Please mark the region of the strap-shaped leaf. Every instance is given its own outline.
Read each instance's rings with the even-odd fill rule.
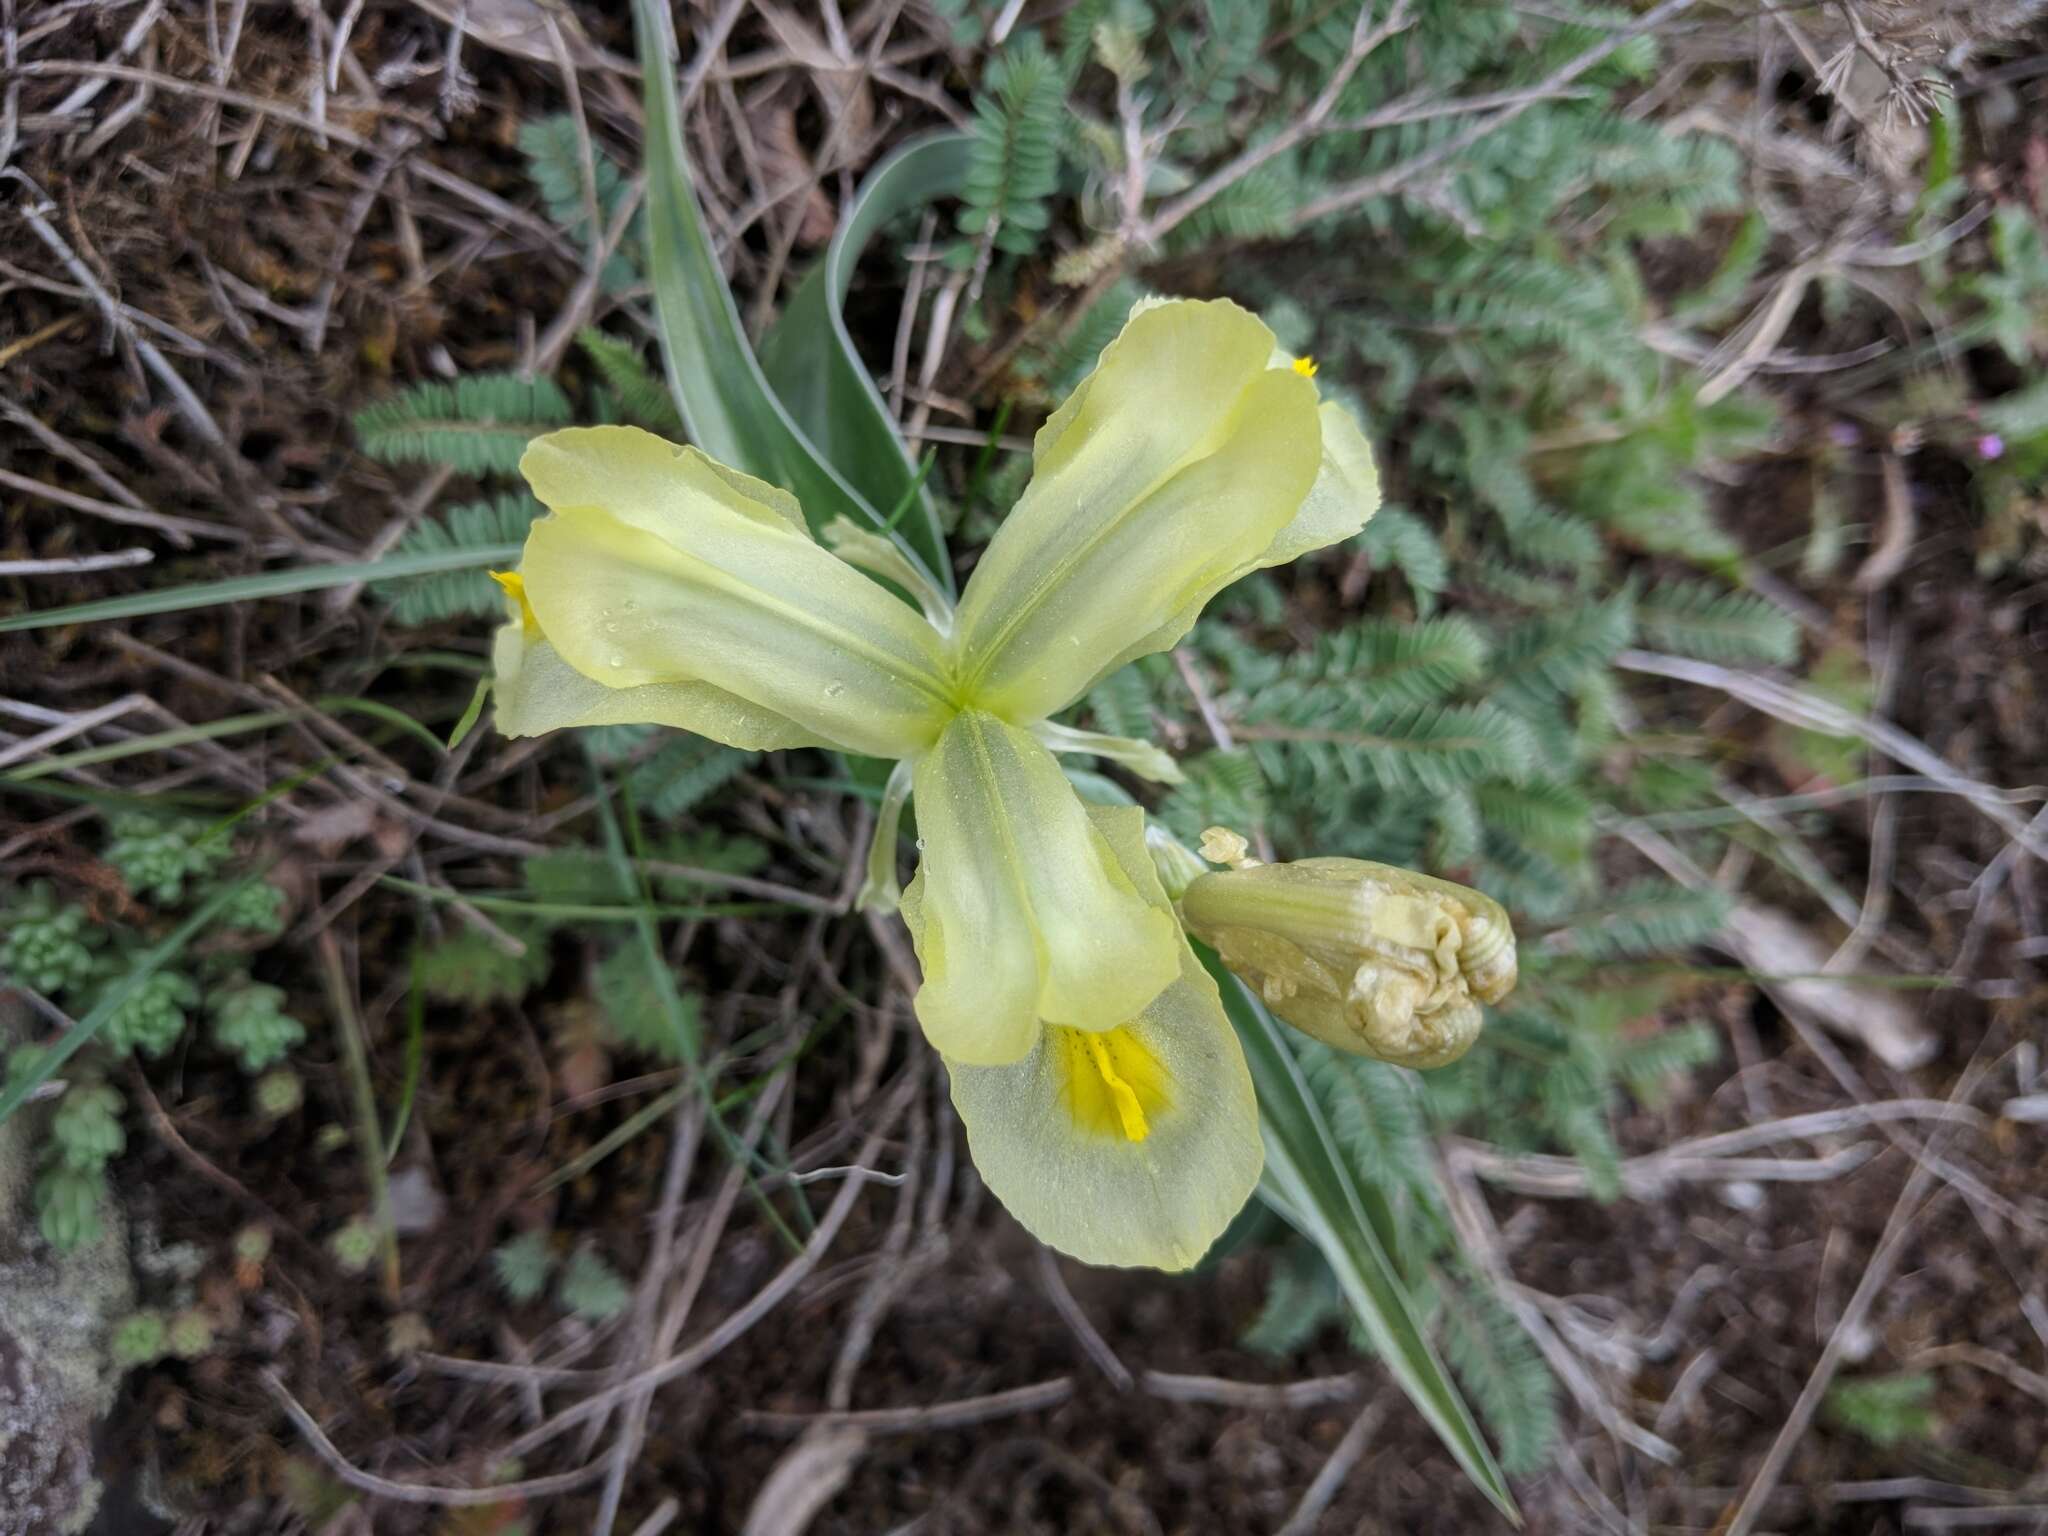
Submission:
[[[697,204],[682,144],[669,13],[659,0],[634,0],[644,91],[649,263],[669,383],[693,443],[723,462],[782,487],[797,496],[814,533],[842,514],[879,531],[892,507],[877,507],[825,457],[777,396],[753,353]],[[911,537],[892,532],[909,554],[935,573],[946,567],[934,522],[920,517]],[[814,367],[839,349],[828,337],[820,337]]]
[[[822,258],[762,340],[758,355],[764,372],[793,418],[832,463],[873,505],[886,513],[910,503],[898,524],[908,542],[920,549],[950,593],[952,571],[942,552],[936,510],[844,323],[842,307],[858,262],[873,237],[896,215],[957,194],[965,177],[972,140],[965,134],[943,131],[908,142],[891,155],[865,180]]]
[[[1504,1476],[1473,1415],[1424,1332],[1389,1252],[1398,1246],[1398,1232],[1383,1192],[1354,1178],[1293,1053],[1283,1027],[1204,945],[1193,947],[1217,983],[1244,1050],[1258,1097],[1266,1157],[1259,1195],[1321,1251],[1381,1359],[1469,1477],[1508,1519],[1520,1525],[1520,1516]]]

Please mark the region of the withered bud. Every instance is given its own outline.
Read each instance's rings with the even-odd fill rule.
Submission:
[[[1478,891],[1400,868],[1354,859],[1326,857],[1271,864],[1252,863],[1202,875],[1188,884],[1179,905],[1187,929],[1216,949],[1227,967],[1258,990],[1275,1015],[1332,1047],[1419,1069],[1448,1064],[1468,1050],[1482,1027],[1481,1003],[1498,1003],[1517,980],[1515,937],[1501,905]],[[1223,845],[1205,840],[1205,853]]]

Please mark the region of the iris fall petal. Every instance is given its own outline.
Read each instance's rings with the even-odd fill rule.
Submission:
[[[1178,939],[1178,971],[1167,988],[1122,1026],[1095,1035],[1048,1025],[1026,1057],[1008,1066],[973,1066],[948,1058],[952,1095],[982,1177],[1017,1219],[1043,1241],[1088,1263],[1190,1268],[1226,1228],[1257,1184],[1264,1161],[1256,1099],[1242,1053],[1212,981]],[[1166,901],[1144,855],[1141,816],[1136,810],[1089,807],[1088,814],[1151,901]]]

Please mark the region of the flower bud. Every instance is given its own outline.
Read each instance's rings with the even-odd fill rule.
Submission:
[[[1234,860],[1240,867],[1201,875],[1187,885],[1179,906],[1188,930],[1215,948],[1229,969],[1256,988],[1277,1016],[1332,1047],[1423,1069],[1448,1064],[1468,1050],[1482,1027],[1481,1003],[1497,1003],[1513,989],[1517,975],[1515,940],[1507,915],[1498,903],[1475,890],[1395,867],[1353,859],[1328,857],[1273,864]],[[1220,839],[1204,848],[1225,849]]]

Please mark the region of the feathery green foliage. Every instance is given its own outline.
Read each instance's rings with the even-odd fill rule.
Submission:
[[[628,192],[628,179],[622,169],[599,145],[590,145],[590,163],[587,169],[576,120],[568,114],[558,114],[522,123],[518,135],[519,149],[526,160],[528,176],[540,192],[548,217],[587,250],[607,235]],[[599,279],[606,292],[623,293],[639,280],[642,259],[641,216],[636,212],[618,246],[606,261]],[[594,206],[599,222],[592,228],[591,213]]]
[[[632,344],[592,327],[586,327],[578,333],[578,344],[596,368],[616,401],[619,415],[626,421],[678,441],[685,436],[684,425],[666,383],[649,368]]]
[[[631,1290],[614,1269],[594,1250],[579,1247],[562,1267],[557,1286],[557,1298],[564,1310],[589,1322],[603,1322],[619,1315],[631,1299]]]
[[[1489,1290],[1469,1279],[1440,1285],[1444,1356],[1467,1389],[1496,1440],[1501,1467],[1511,1476],[1529,1475],[1543,1469],[1558,1436],[1557,1387],[1549,1369],[1526,1332]]]
[[[1645,639],[1659,648],[1726,664],[1790,665],[1798,653],[1798,628],[1792,619],[1776,606],[1754,594],[1722,590],[1694,581],[1678,581],[1657,586],[1643,597],[1638,607],[1638,621]]]
[[[609,1034],[620,1044],[672,1064],[687,1059],[686,1043],[673,1031],[642,952],[630,943],[610,950],[593,972],[593,989]],[[694,994],[684,993],[678,998],[689,1026],[694,1029],[701,1012],[701,1002]]]
[[[1607,894],[1598,904],[1580,909],[1563,920],[1561,926],[1574,953],[1595,958],[1612,958],[1667,953],[1697,945],[1713,934],[1725,920],[1731,903],[1726,894],[1714,889],[1690,890],[1657,877],[1627,884]]]
[[[32,1123],[41,1171],[31,1190],[43,1238],[63,1251],[94,1241],[101,1232],[108,1167],[126,1148],[123,1095],[107,1080],[125,1060],[164,1058],[180,1045],[202,1007],[214,1017],[213,1039],[253,1074],[281,1058],[303,1035],[303,1028],[275,1008],[283,993],[250,978],[248,959],[281,929],[282,891],[262,880],[226,900],[238,877],[228,831],[200,820],[118,809],[97,818],[102,858],[128,886],[128,901],[110,911],[89,910],[84,900],[68,900],[48,881],[31,882],[0,901],[0,984],[34,989],[79,1019],[112,1004],[96,1034],[64,1063],[51,1093],[22,1107]],[[138,959],[162,941],[165,929],[211,906],[210,933],[233,942],[184,950],[131,985]],[[16,1088],[49,1059],[50,1043],[32,1038],[5,1051],[0,1081]]]
[[[1830,1386],[1822,1402],[1823,1417],[1837,1427],[1851,1431],[1879,1447],[1888,1449],[1901,1444],[1931,1438],[1940,1425],[1931,1405],[1938,1384],[1932,1374],[1925,1371],[1839,1379]]]
[[[960,231],[1008,255],[1029,255],[1036,250],[1050,223],[1049,198],[1057,186],[1065,97],[1059,66],[1035,32],[1025,31],[1012,38],[990,64],[982,89],[976,93],[973,147],[958,220]],[[962,264],[973,259],[975,244],[961,246],[955,256]]]
[[[1377,567],[1398,571],[1412,593],[1417,612],[1425,616],[1432,612],[1439,597],[1449,586],[1449,563],[1436,533],[1419,517],[1397,504],[1383,505],[1356,541],[1361,552]]]
[[[671,822],[684,817],[708,797],[724,787],[754,762],[756,756],[686,733],[663,732],[655,750],[629,773],[627,783],[643,813],[658,821]]]
[[[536,1300],[545,1290],[555,1267],[555,1260],[546,1234],[537,1229],[524,1232],[500,1245],[491,1252],[492,1269],[499,1286],[510,1300],[523,1304]]]
[[[1423,1075],[1314,1044],[1296,1046],[1298,1059],[1335,1138],[1357,1175],[1388,1202],[1400,1241],[1407,1282],[1418,1303],[1435,1312],[1442,1349],[1498,1447],[1503,1470],[1519,1476],[1542,1468],[1558,1431],[1555,1383],[1534,1344],[1481,1278],[1458,1260],[1455,1238],[1438,1189]],[[1306,1246],[1291,1246],[1276,1254],[1263,1309],[1242,1337],[1248,1347],[1280,1355],[1299,1349],[1326,1326],[1347,1321],[1346,1305],[1326,1265]],[[1353,1330],[1353,1346],[1369,1347]],[[1442,1272],[1447,1261],[1457,1274]]]
[[[572,422],[574,410],[553,380],[506,373],[467,374],[450,383],[431,381],[417,384],[357,412],[354,424],[359,447],[369,456],[389,464],[424,463],[442,466],[470,476],[513,473],[528,442],[537,435]]]
[[[518,1000],[547,975],[549,958],[545,941],[537,937],[527,941],[524,954],[513,954],[490,935],[467,926],[424,946],[419,958],[419,984],[429,997],[451,1003],[477,1005]]]

